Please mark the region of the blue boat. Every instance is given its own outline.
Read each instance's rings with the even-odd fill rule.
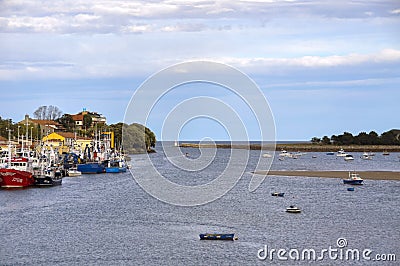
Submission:
[[[336,153],[332,152],[327,152],[326,155],[334,155]]]
[[[105,172],[108,173],[120,173],[125,172],[127,171],[127,167],[125,161],[123,160],[116,160],[112,161],[106,161],[105,164],[109,166],[105,167]]]
[[[274,192],[270,194],[273,196],[284,197],[284,194],[286,193],[278,192]]]
[[[231,241],[239,239],[236,237],[234,233],[230,234],[216,234],[218,233],[210,234],[208,233],[204,234],[199,234],[200,240],[231,240]]]
[[[347,188],[347,191],[354,191],[355,190],[354,187],[351,187]]]
[[[127,168],[125,167],[106,167],[105,170],[106,173],[119,173],[126,172],[127,170]]]
[[[96,162],[92,162],[94,163],[78,164],[77,166],[77,170],[81,172],[83,174],[91,174],[104,173],[105,171],[105,166]]]

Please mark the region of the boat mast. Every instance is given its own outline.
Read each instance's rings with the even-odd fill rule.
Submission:
[[[30,153],[29,151],[30,149],[28,145],[29,135],[28,121],[28,117],[26,120],[26,143],[27,141],[26,145],[27,143],[28,158],[30,157],[29,153]]]
[[[8,130],[8,167],[12,166],[11,165],[11,131],[13,130],[9,129]]]

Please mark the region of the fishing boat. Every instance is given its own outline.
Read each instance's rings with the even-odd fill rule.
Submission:
[[[287,208],[286,207],[286,212],[291,213],[301,213],[301,210],[297,207],[292,205],[290,206]]]
[[[264,153],[262,156],[262,157],[267,158],[272,158],[272,155],[268,153]]]
[[[345,184],[358,185],[363,185],[363,180],[359,175],[358,173],[353,172],[349,172],[349,178],[347,179],[343,179],[343,183]]]
[[[61,185],[62,183],[62,175],[60,170],[58,169],[48,168],[44,170],[40,175],[34,176],[35,182],[35,186],[52,186]]]
[[[94,174],[103,173],[105,172],[105,168],[104,165],[97,162],[87,162],[89,163],[82,164],[78,164],[77,166],[77,170],[81,172],[83,174]]]
[[[344,157],[348,154],[342,149],[341,149],[337,152],[337,156],[340,157]]]
[[[354,159],[354,158],[351,154],[347,154],[344,156],[344,160],[347,161],[353,161]]]
[[[370,160],[373,158],[368,154],[370,153],[364,152],[361,157],[361,159],[366,160]]]
[[[72,167],[67,170],[67,175],[70,177],[74,177],[82,175],[83,174],[79,171],[78,171],[76,167]]]
[[[270,194],[273,196],[282,197],[284,197],[284,194],[286,193],[280,192],[274,192]]]
[[[199,234],[200,240],[229,240],[233,241],[234,240],[238,240],[238,238],[234,233],[226,234],[221,234],[215,233],[211,234],[207,233],[205,234]]]
[[[20,188],[30,186],[34,184],[33,171],[32,164],[29,158],[19,157],[9,159],[9,163],[5,166],[8,168],[0,168],[0,187],[5,188]]]
[[[107,162],[106,163],[107,167],[105,167],[105,172],[108,173],[119,173],[126,172],[127,170],[127,166],[124,160],[122,159],[117,159],[115,160],[111,160]]]
[[[287,151],[282,149],[280,154],[278,155],[281,157],[291,157],[291,154],[287,152]]]
[[[31,172],[16,170],[17,169],[3,168],[1,169],[0,170],[0,187],[3,188],[20,188],[27,187],[33,185],[35,181],[33,177]]]

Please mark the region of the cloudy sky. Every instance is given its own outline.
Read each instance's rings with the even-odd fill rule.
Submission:
[[[95,0],[0,0],[0,89],[1,95],[0,116],[18,121],[41,105],[57,105],[64,113],[76,113],[85,108],[105,114],[110,124],[122,121],[126,107],[134,91],[150,76],[168,66],[190,60],[209,60],[230,65],[245,73],[256,82],[269,102],[275,119],[278,140],[308,140],[315,136],[338,134],[348,131],[352,133],[375,130],[380,133],[393,128],[400,128],[399,110],[400,94],[400,2],[395,0],[344,1],[338,0],[317,1],[249,0],[194,1],[180,0],[151,1]],[[185,129],[182,138],[191,139],[205,137],[192,122],[193,130]],[[215,125],[210,124],[209,137],[224,138]],[[155,120],[149,123],[158,136],[162,125],[162,120]],[[207,96],[215,87],[201,89]]]

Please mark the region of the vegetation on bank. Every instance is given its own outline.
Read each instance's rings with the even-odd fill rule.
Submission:
[[[358,135],[354,136],[349,132],[345,132],[340,135],[333,135],[329,138],[328,136],[323,136],[322,138],[314,137],[311,139],[311,143],[315,144],[330,145],[400,145],[400,130],[393,129],[383,133],[379,136],[376,132],[372,131],[368,133],[364,132],[360,132]]]
[[[292,143],[290,144],[276,144],[275,151],[279,151],[284,150],[291,152],[335,152],[343,148],[346,152],[381,152],[385,151],[390,152],[400,152],[400,145],[327,145],[307,143]],[[179,145],[180,147],[191,148],[209,148],[234,149],[244,149],[257,150],[272,151],[272,145],[263,146],[259,144],[241,145],[243,144],[218,144],[214,145],[193,143],[180,143]]]

